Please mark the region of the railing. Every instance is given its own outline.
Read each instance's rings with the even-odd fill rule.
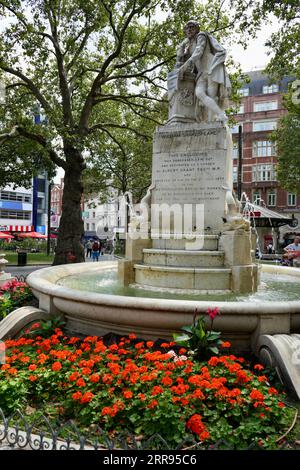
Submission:
[[[81,434],[75,424],[71,421],[63,423],[56,422],[55,426],[42,414],[32,423],[18,410],[7,418],[0,407],[0,449],[4,449],[45,450],[169,450],[183,451],[220,450],[234,450],[233,446],[225,440],[220,440],[212,445],[203,445],[191,437],[183,441],[176,446],[169,445],[165,439],[158,434],[153,435],[149,438],[142,439],[133,435],[125,430],[116,437],[112,438],[109,434],[97,425],[93,425],[92,438],[90,433],[88,437]],[[285,441],[278,446],[279,450],[288,449],[299,449],[298,441],[293,442]],[[255,442],[242,450],[258,450],[262,448]]]

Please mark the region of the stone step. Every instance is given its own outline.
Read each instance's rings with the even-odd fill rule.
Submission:
[[[164,249],[177,250],[200,251],[213,251],[218,250],[219,235],[205,235],[197,240],[189,240],[185,238],[180,239],[172,238],[152,238],[152,245],[154,249]]]
[[[200,268],[165,266],[153,265],[135,264],[135,282],[144,286],[184,289],[206,290],[227,290],[231,288],[231,269],[223,268]]]
[[[188,267],[220,267],[224,265],[224,252],[220,251],[203,251],[181,250],[146,249],[143,249],[143,256],[144,264],[149,265],[175,266]]]

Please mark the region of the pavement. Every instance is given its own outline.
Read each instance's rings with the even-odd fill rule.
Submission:
[[[52,266],[50,265],[52,264],[39,264],[35,265],[29,265],[23,266],[9,265],[5,267],[5,272],[10,273],[14,276],[22,276],[26,277],[30,273],[43,268]],[[105,254],[107,255],[100,256],[98,262],[108,261],[115,260],[114,255]],[[86,258],[85,261],[88,262],[93,262],[93,258]]]

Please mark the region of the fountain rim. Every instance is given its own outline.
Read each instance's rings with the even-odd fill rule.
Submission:
[[[148,297],[146,298],[97,293],[82,290],[77,291],[68,287],[58,285],[57,281],[67,276],[96,271],[105,271],[116,268],[118,261],[103,261],[100,263],[81,263],[53,266],[32,272],[27,278],[28,285],[32,288],[35,295],[39,298],[39,294],[43,294],[55,298],[59,298],[82,303],[128,308],[140,309],[145,310],[152,309],[164,311],[193,312],[197,306],[198,312],[204,312],[210,307],[217,307],[222,310],[222,313],[238,313],[243,315],[252,314],[261,314],[263,309],[265,314],[272,313],[300,313],[300,301],[268,301],[262,302],[240,301],[217,301],[212,300],[206,301],[188,300],[166,299]],[[280,266],[266,265],[262,265],[262,271],[276,274],[295,275],[300,278],[300,269]]]

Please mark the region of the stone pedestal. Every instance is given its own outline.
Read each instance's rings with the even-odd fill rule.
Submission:
[[[151,234],[153,238],[156,234],[160,235],[163,231],[167,231],[167,227],[161,227],[162,215],[166,221],[166,213],[169,209],[170,217],[170,232],[175,237],[188,231],[189,225],[193,229],[198,229],[203,222],[201,218],[201,205],[204,210],[204,225],[201,229],[210,229],[212,234],[222,231],[223,219],[226,215],[225,191],[224,187],[231,187],[232,156],[231,151],[231,137],[227,128],[222,123],[193,123],[158,128],[154,136],[152,175],[152,183],[155,187],[152,192],[151,209]],[[192,210],[192,217],[190,225],[188,218]]]

